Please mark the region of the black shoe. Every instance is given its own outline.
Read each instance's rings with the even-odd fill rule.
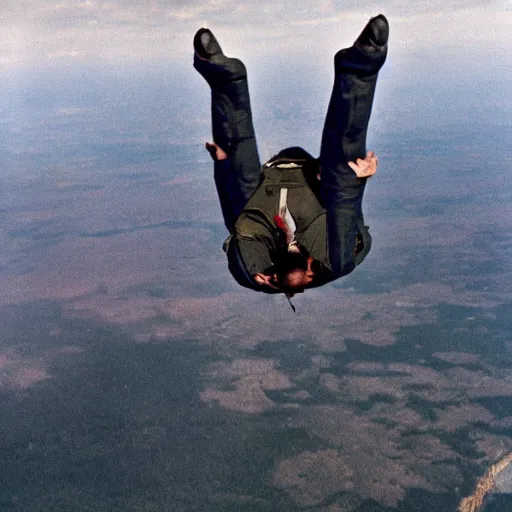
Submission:
[[[389,25],[387,20],[384,15],[380,14],[369,21],[358,38],[357,38],[353,46],[356,46],[367,52],[377,52],[383,50],[387,43],[389,35]]]
[[[246,77],[247,73],[243,62],[238,59],[225,56],[217,40],[210,30],[205,28],[200,28],[196,33],[193,40],[193,46],[195,51],[194,58],[194,67],[205,79],[211,87],[216,87],[222,83],[232,82]]]
[[[209,29],[202,28],[199,29],[194,38],[193,43],[194,49],[200,58],[208,60],[213,56],[218,54],[222,54],[222,50],[218,42],[213,34]]]

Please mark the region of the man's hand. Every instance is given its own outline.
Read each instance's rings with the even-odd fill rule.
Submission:
[[[218,144],[206,142],[205,147],[214,161],[224,160],[228,158],[228,157],[225,151],[217,145]]]
[[[256,273],[253,277],[256,283],[261,286],[277,291],[279,291],[279,288],[274,284],[275,280],[275,276],[270,276],[260,273]]]
[[[348,164],[355,173],[358,178],[367,178],[372,176],[376,173],[378,164],[378,159],[372,151],[368,151],[366,155],[365,159],[358,158],[356,163],[352,162],[348,162]]]

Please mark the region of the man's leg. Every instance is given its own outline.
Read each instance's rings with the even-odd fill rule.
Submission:
[[[226,57],[212,33],[207,29],[199,29],[194,38],[194,66],[210,85],[211,95],[212,132],[214,141],[226,154],[228,158],[214,161],[214,177],[226,226],[231,232],[238,217],[259,183],[261,171],[252,119],[246,69],[240,60]]]
[[[342,275],[348,273],[355,267],[354,254],[358,226],[362,221],[361,203],[367,178],[358,178],[347,163],[366,156],[366,138],[378,73],[386,59],[389,28],[385,17],[380,15],[371,19],[352,47],[340,50],[335,56],[335,75],[334,84],[323,131],[320,159],[322,176],[321,184],[327,210],[327,216],[329,240],[329,255],[335,274]]]
[[[326,187],[333,188],[356,186],[364,188],[365,180],[360,180],[346,163],[366,156],[366,138],[378,73],[386,58],[388,33],[387,22],[381,14],[370,21],[352,47],[340,50],[335,56],[335,75],[334,84],[324,126],[321,149],[322,181]],[[380,40],[375,42],[376,37]]]

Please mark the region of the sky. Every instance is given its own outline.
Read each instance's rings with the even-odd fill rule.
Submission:
[[[512,64],[509,49],[512,45],[512,2],[508,0],[431,1],[413,2],[398,0],[366,2],[340,1],[253,2],[228,0],[197,1],[173,0],[82,1],[6,0],[0,8],[3,34],[0,43],[0,125],[5,128],[0,136],[0,146],[7,152],[65,151],[80,141],[113,139],[139,142],[182,143],[209,138],[209,92],[202,79],[192,68],[192,38],[198,27],[209,26],[218,37],[226,55],[242,58],[248,69],[256,128],[261,140],[263,158],[271,156],[282,142],[278,140],[275,148],[265,120],[281,108],[283,119],[298,107],[292,98],[308,94],[319,113],[306,140],[293,141],[316,153],[321,127],[332,80],[332,56],[339,48],[352,43],[370,16],[384,12],[391,24],[389,58],[381,74],[375,110],[387,107],[386,121],[398,131],[408,131],[410,122],[433,126],[471,117],[471,123],[484,117],[490,122],[508,117]],[[372,120],[374,133],[379,133],[379,114]],[[282,136],[283,141],[295,135],[293,129]]]
[[[458,54],[464,61],[480,57],[492,47],[497,63],[501,58],[500,54],[512,45],[512,3],[508,0],[430,0],[419,2],[400,0],[377,1],[362,3],[354,0],[342,1],[297,0],[285,2],[273,1],[253,2],[229,0],[141,0],[91,1],[6,0],[1,8],[3,37],[0,43],[0,66],[4,71],[20,65],[49,67],[72,63],[86,65],[101,61],[158,61],[178,63],[190,52],[191,37],[197,28],[206,25],[216,32],[227,48],[237,50],[242,57],[252,52],[270,56],[278,46],[281,52],[300,50],[314,56],[318,48],[328,51],[337,47],[341,28],[348,39],[354,39],[369,16],[383,12],[391,21],[394,52],[402,58],[417,56],[427,50],[441,59]]]

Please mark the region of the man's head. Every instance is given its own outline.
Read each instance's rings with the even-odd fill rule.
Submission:
[[[297,293],[301,293],[313,283],[315,278],[315,261],[302,249],[291,252],[281,253],[270,273],[264,274],[256,274],[254,278],[256,282],[265,288],[284,293],[290,297]]]
[[[315,275],[312,266],[313,259],[303,252],[288,252],[276,265],[274,279],[277,284],[278,288],[289,296],[293,296],[296,293],[302,293],[307,287],[313,283]]]

